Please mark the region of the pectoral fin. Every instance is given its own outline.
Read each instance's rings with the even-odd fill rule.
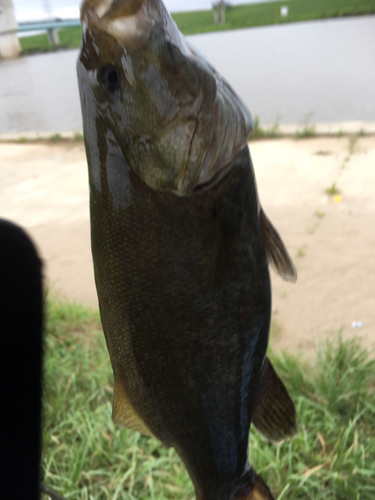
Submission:
[[[252,422],[260,434],[268,441],[275,444],[279,444],[282,442],[291,438],[298,433],[298,421],[295,406],[281,380],[276,373],[270,361],[266,357],[262,370],[261,380],[255,405],[252,418]]]
[[[297,273],[292,261],[278,233],[269,220],[261,208],[260,216],[261,222],[261,230],[268,255],[271,263],[275,268],[280,276],[286,281],[296,282],[297,277]]]
[[[135,411],[121,383],[116,380],[114,390],[113,411],[112,415],[113,421],[117,424],[151,437],[153,436],[150,430],[144,422],[140,418]]]

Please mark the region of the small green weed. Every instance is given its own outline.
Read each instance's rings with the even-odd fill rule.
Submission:
[[[306,118],[302,126],[302,128],[297,129],[294,136],[296,139],[311,138],[316,136],[316,130],[315,126],[309,123],[309,121],[313,113],[309,113]]]
[[[255,116],[254,119],[254,128],[252,132],[249,137],[249,140],[256,140],[263,139],[276,138],[280,137],[280,130],[279,123],[277,122],[271,127],[269,129],[265,129],[260,126],[259,116]]]
[[[278,116],[274,125],[268,129],[267,129],[266,133],[268,138],[275,138],[280,137],[281,133],[280,132],[280,117]]]
[[[264,129],[260,127],[260,123],[259,118],[257,115],[254,118],[254,127],[249,137],[249,140],[253,140],[261,138],[263,138],[265,133]]]
[[[315,215],[319,218],[323,218],[325,216],[325,212],[324,211],[320,211],[318,209],[315,213]]]
[[[62,140],[62,138],[61,134],[57,133],[52,135],[48,138],[49,141],[54,142],[58,142]]]
[[[341,166],[341,169],[345,169],[347,166],[347,165],[350,161],[350,156],[349,156],[345,157],[345,158]]]
[[[306,255],[307,245],[304,245],[300,247],[297,250],[297,256],[301,258],[302,258]]]
[[[79,142],[84,141],[84,137],[82,133],[75,133],[74,136],[73,140]]]
[[[320,224],[316,223],[315,224],[311,226],[307,226],[307,233],[310,234],[314,234],[319,225]]]
[[[334,196],[341,193],[337,186],[337,183],[335,182],[329,187],[325,189],[325,193],[329,195],[330,196]]]
[[[352,155],[356,152],[358,144],[358,136],[350,136],[348,140],[348,146],[349,154]]]
[[[306,125],[301,129],[296,131],[295,134],[295,138],[298,139],[311,138],[316,136],[316,129],[314,125]]]

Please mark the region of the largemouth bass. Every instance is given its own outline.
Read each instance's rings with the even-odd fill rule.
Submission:
[[[277,443],[294,436],[298,427],[294,405],[266,355],[269,333],[271,298],[268,264],[270,260],[284,279],[295,280],[295,270],[280,237],[262,210],[258,200],[255,178],[247,143],[253,125],[251,114],[230,86],[201,54],[184,39],[160,0],[86,0],[82,6],[83,40],[78,65],[78,72],[89,173],[92,249],[96,284],[102,321],[115,379],[113,410],[114,421],[127,427],[158,438],[164,445],[174,447],[184,462],[194,484],[197,500],[273,499],[270,489],[248,463],[248,442],[251,421],[268,441]]]

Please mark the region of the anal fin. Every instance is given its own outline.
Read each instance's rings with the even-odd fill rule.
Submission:
[[[150,430],[137,414],[128,397],[121,383],[116,380],[114,390],[113,410],[112,417],[113,421],[117,424],[141,433],[152,438],[153,435]]]
[[[275,268],[280,276],[286,281],[296,282],[297,278],[297,273],[293,263],[280,236],[261,208],[260,215],[261,231],[268,255],[271,263]]]
[[[251,484],[238,492],[232,500],[275,500],[269,488],[265,482],[260,475],[258,475],[252,468]]]
[[[283,383],[276,373],[270,361],[266,358],[263,365],[261,378],[252,418],[252,422],[260,434],[268,441],[275,444],[279,444],[286,440],[290,439],[298,433],[298,421],[295,406],[288,392]]]

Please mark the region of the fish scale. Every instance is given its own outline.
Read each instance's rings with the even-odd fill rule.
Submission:
[[[229,272],[223,275],[215,291],[211,291],[209,271],[213,236],[217,223],[215,208],[220,187],[209,194],[212,198],[211,206],[207,208],[207,194],[199,193],[194,200],[185,199],[185,208],[173,209],[168,202],[170,195],[155,193],[138,181],[130,173],[131,191],[131,202],[125,210],[114,210],[111,194],[103,182],[100,201],[93,198],[91,206],[94,262],[100,262],[106,257],[111,264],[116,251],[116,266],[110,272],[95,270],[104,331],[110,331],[117,345],[126,346],[115,363],[115,378],[127,387],[128,396],[136,412],[156,436],[168,445],[189,450],[189,461],[206,464],[211,463],[210,474],[203,468],[195,482],[202,491],[207,487],[207,477],[214,477],[218,481],[212,448],[221,449],[219,435],[213,444],[208,422],[218,422],[223,441],[235,426],[224,426],[220,416],[220,405],[238,406],[237,413],[242,412],[246,433],[240,438],[234,433],[230,446],[242,449],[241,474],[247,469],[247,446],[251,412],[248,393],[242,399],[236,382],[241,379],[242,361],[247,344],[254,350],[252,339],[248,334],[254,320],[254,307],[250,317],[239,332],[237,317],[243,315],[243,297],[255,290],[253,262],[246,258],[248,237],[236,249],[237,253],[245,252],[245,259],[235,259],[235,265],[228,262]],[[252,301],[259,303],[259,314],[264,317],[262,329],[254,327],[254,338],[263,345],[263,349],[257,351],[257,364],[262,365],[268,338],[269,306],[269,290],[268,275],[264,246],[258,244],[259,262],[263,261],[263,274],[258,263],[256,294]],[[228,210],[232,212],[240,200],[238,196],[238,184],[243,182],[243,177],[249,177],[249,170],[231,171],[232,182],[226,180],[224,190],[229,193],[221,199],[221,204],[228,200]],[[257,199],[252,184],[248,181],[248,193],[242,193],[248,202],[247,210],[257,212]],[[205,209],[199,218],[187,209],[190,203],[199,204],[199,197],[205,197]],[[137,375],[130,369],[128,355],[129,350],[133,353]],[[132,395],[132,382],[137,376],[142,380],[142,388],[137,384]],[[244,221],[243,232],[253,233],[255,229]],[[107,300],[116,300],[115,316],[112,320],[113,311]],[[216,394],[222,391],[221,404],[214,404]],[[257,382],[254,376],[251,384],[256,390]],[[202,397],[208,401],[202,411]],[[116,324],[117,334],[113,332],[112,321]],[[111,222],[109,228],[105,222],[109,217]],[[240,156],[248,157],[246,149]],[[223,364],[216,362],[221,358],[225,360]]]

